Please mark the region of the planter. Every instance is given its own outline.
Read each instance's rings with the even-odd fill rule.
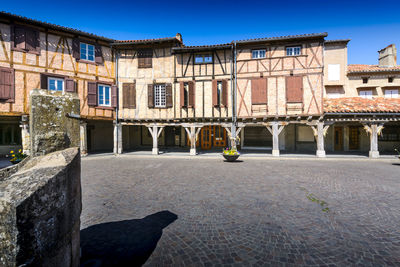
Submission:
[[[229,162],[233,162],[237,160],[239,158],[240,154],[238,155],[229,155],[223,154],[223,157]]]
[[[22,160],[23,159],[19,159],[17,160],[9,161],[13,164],[17,164],[21,162]]]

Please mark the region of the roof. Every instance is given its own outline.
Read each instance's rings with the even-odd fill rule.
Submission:
[[[333,40],[325,40],[325,43],[328,44],[333,44],[342,43],[346,44],[350,41],[352,40],[350,39],[337,39]]]
[[[363,98],[359,97],[348,97],[346,98],[340,98],[324,99],[324,113],[341,113],[339,114],[347,113],[400,113],[400,98],[390,98],[378,97],[370,99]]]
[[[182,38],[180,34],[175,35],[177,36],[172,37],[156,38],[152,39],[132,40],[116,40],[116,41],[111,44],[113,45],[127,45],[146,44],[164,43],[169,42],[177,42],[182,43],[181,38]]]
[[[384,67],[377,65],[373,65],[355,64],[352,64],[348,65],[348,73],[364,73],[383,72],[400,72],[400,66],[388,67]]]
[[[306,39],[323,38],[328,36],[328,33],[324,32],[325,33],[316,33],[297,35],[292,35],[275,37],[257,38],[252,39],[240,40],[236,41],[237,44],[254,43],[263,42],[278,41],[301,40]]]
[[[219,49],[224,49],[231,48],[232,44],[230,43],[226,43],[224,44],[207,45],[197,46],[185,46],[172,48],[174,52],[199,51],[203,51]]]
[[[0,18],[6,18],[12,20],[23,22],[31,25],[40,26],[51,29],[70,33],[82,36],[84,36],[108,42],[111,42],[115,40],[108,38],[90,33],[86,32],[76,29],[62,26],[46,22],[28,18],[23,16],[16,15],[8,12],[2,11],[0,11]]]

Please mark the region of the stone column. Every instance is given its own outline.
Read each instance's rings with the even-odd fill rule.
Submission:
[[[21,133],[22,145],[22,149],[24,154],[30,155],[30,150],[31,144],[30,144],[29,125],[28,115],[23,115],[21,119],[20,128],[21,126]]]
[[[80,151],[82,156],[86,156],[88,154],[87,147],[87,123],[85,122],[81,122],[80,125]]]
[[[369,157],[372,158],[379,158],[378,141],[378,131],[379,133],[378,125],[376,124],[371,124],[370,127],[370,146]]]
[[[119,123],[114,123],[114,144],[113,153],[116,154],[120,154],[123,152],[122,145],[122,125]]]
[[[326,155],[324,147],[324,138],[325,132],[329,126],[325,126],[324,128],[324,123],[322,122],[318,122],[317,125],[317,133],[316,137],[317,141],[317,147],[316,156],[319,157],[326,157]]]

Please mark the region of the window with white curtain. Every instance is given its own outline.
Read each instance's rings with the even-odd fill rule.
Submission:
[[[160,85],[154,85],[154,103],[155,107],[166,107],[166,88],[164,84]]]

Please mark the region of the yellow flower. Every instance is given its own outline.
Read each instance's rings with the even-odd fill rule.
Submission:
[[[14,151],[10,151],[11,154],[15,152]]]
[[[13,157],[15,157],[15,154],[12,154]]]
[[[23,150],[19,149],[19,153],[20,152]]]

